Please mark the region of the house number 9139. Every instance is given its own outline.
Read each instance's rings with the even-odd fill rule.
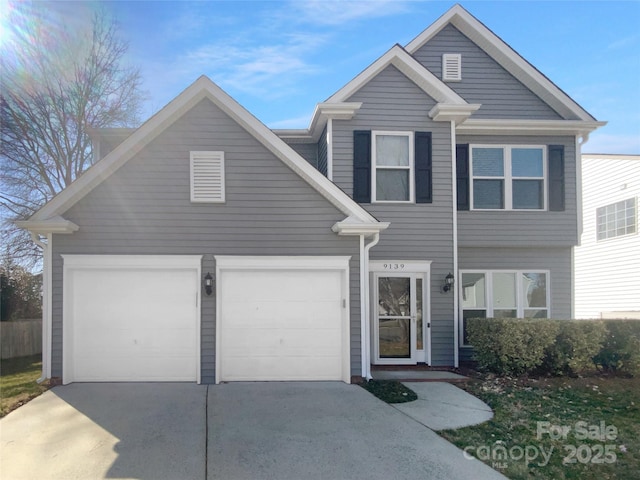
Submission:
[[[405,264],[397,263],[391,263],[387,264],[383,264],[383,268],[386,270],[402,270],[405,268]]]

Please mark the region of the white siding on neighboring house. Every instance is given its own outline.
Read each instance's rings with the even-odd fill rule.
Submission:
[[[582,156],[583,194],[583,232],[581,238],[581,245],[575,249],[575,318],[640,318],[640,236],[638,232],[638,212],[640,192],[640,156],[624,155],[602,155],[591,154]],[[635,206],[634,228],[629,228],[630,217],[627,212],[626,218],[611,216],[613,209],[609,209],[609,227],[604,239],[598,240],[597,227],[598,209],[604,207],[632,199]],[[618,213],[622,209],[618,206]]]

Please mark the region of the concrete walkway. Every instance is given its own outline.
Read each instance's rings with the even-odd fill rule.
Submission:
[[[483,423],[493,418],[493,413],[490,407],[478,398],[451,384],[442,382],[402,382],[406,386],[417,393],[418,399],[413,402],[397,404],[392,404],[395,408],[424,425],[436,431],[450,429],[456,429]]]
[[[411,370],[404,369],[400,370],[373,370],[371,373],[374,380],[394,380],[402,382],[463,382],[468,380],[468,378],[462,375],[447,371],[431,370]]]

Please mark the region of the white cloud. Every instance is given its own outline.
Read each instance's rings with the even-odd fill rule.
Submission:
[[[297,19],[315,24],[324,25],[340,25],[360,19],[381,17],[403,13],[407,12],[407,2],[396,0],[351,1],[333,1],[319,0],[303,1],[297,0],[290,3],[291,8]]]

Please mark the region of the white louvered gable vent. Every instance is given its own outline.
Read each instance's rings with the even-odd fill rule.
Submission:
[[[442,75],[444,81],[461,81],[461,54],[444,54],[442,58]]]
[[[191,202],[206,203],[221,203],[225,201],[224,152],[218,151],[192,151],[190,157],[191,193]]]

